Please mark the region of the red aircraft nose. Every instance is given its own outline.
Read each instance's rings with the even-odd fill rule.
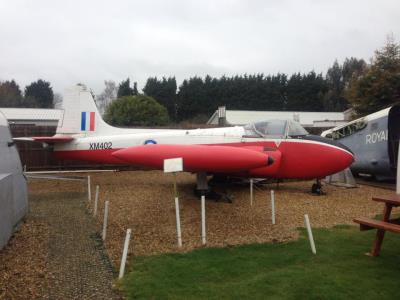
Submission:
[[[337,172],[339,172],[349,167],[354,161],[354,156],[352,153],[345,149],[341,148],[335,155],[336,156],[335,160],[337,164],[337,168],[336,166],[337,171],[332,173],[333,174]]]
[[[350,149],[338,142],[323,138],[322,138],[321,142],[325,144],[324,146],[315,157],[317,162],[320,154],[321,156],[319,157],[325,161],[321,163],[321,167],[324,166],[326,173],[323,177],[327,175],[335,174],[348,168],[354,161],[354,156]]]
[[[327,176],[341,171],[349,167],[354,160],[353,155],[349,149],[335,141],[334,141],[318,136],[309,135],[303,138],[290,140],[286,143],[282,143],[279,148],[282,153],[281,163],[277,172],[274,176],[278,178],[297,178],[306,179],[323,178]]]

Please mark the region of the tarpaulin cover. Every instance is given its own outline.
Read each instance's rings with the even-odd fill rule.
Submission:
[[[27,183],[23,173],[19,155],[11,136],[7,121],[2,113],[0,111],[0,249],[2,249],[7,243],[13,232],[18,224],[28,211]]]

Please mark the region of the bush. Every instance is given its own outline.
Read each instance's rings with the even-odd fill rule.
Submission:
[[[151,97],[140,95],[135,96],[125,96],[117,99],[110,104],[106,109],[104,120],[110,124],[118,126],[159,126],[167,124],[169,121],[168,113],[165,107],[159,104],[156,100]]]

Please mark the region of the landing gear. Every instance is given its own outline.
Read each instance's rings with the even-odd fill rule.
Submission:
[[[316,183],[313,184],[311,190],[312,194],[318,195],[318,196],[326,194],[322,191],[322,186],[321,181],[322,180],[318,179],[317,178]]]
[[[232,199],[225,193],[218,193],[212,189],[213,188],[208,185],[207,179],[207,175],[205,172],[201,172],[196,174],[197,180],[197,185],[194,191],[194,194],[198,197],[200,197],[204,195],[207,199],[211,199],[217,201],[223,201],[227,202],[232,203]],[[213,177],[214,178],[210,180],[210,185],[214,185],[215,181],[217,181],[220,186],[221,181],[219,177],[217,180]]]
[[[207,180],[207,174],[204,172],[199,172],[201,173],[197,173],[196,176],[197,184],[195,190],[195,195],[198,196],[206,195],[208,193],[209,189],[208,183]]]

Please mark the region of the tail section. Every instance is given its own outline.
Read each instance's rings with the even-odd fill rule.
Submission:
[[[78,134],[88,135],[107,134],[112,134],[112,132],[116,132],[118,129],[111,126],[104,122],[98,110],[90,90],[83,85],[76,85],[66,90],[62,105],[63,111],[64,109],[63,115],[58,124],[56,133],[65,135]]]

